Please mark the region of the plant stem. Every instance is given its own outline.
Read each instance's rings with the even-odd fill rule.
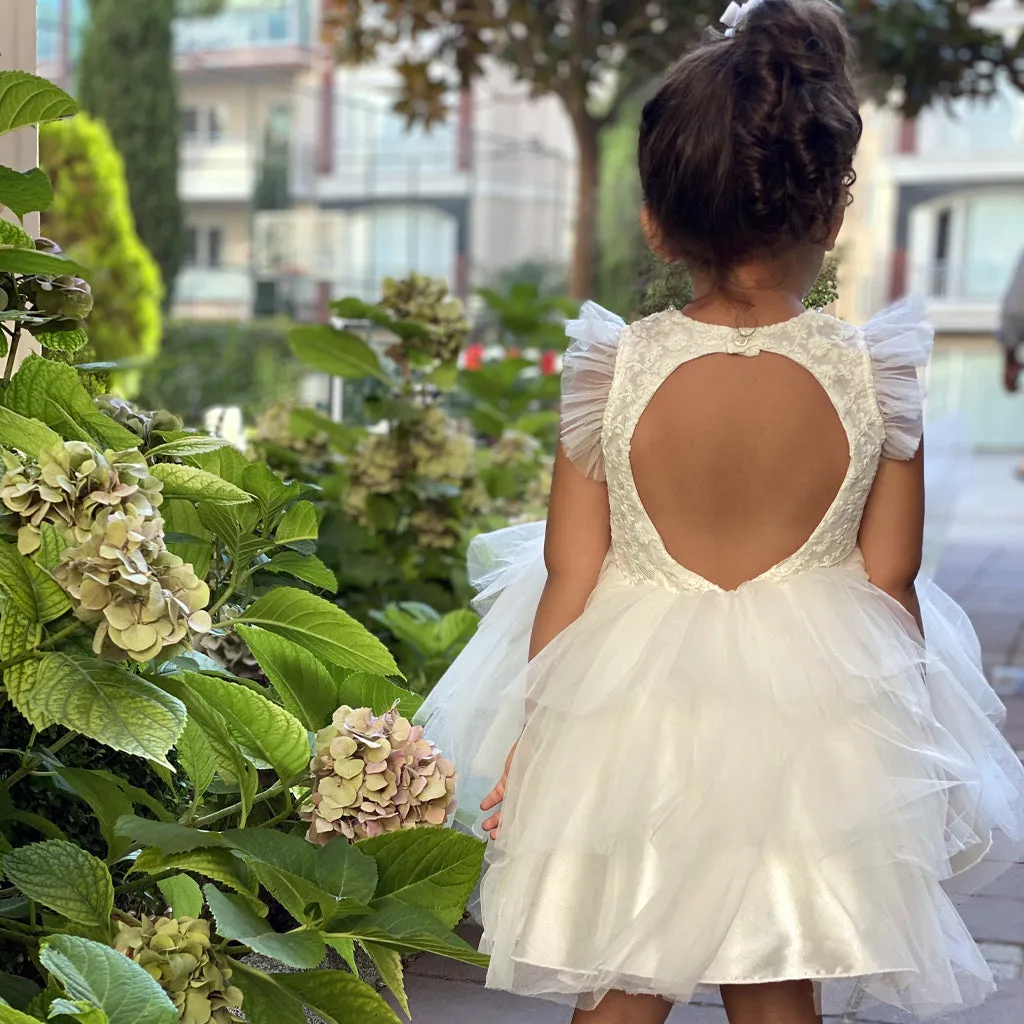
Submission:
[[[132,882],[125,883],[114,888],[115,897],[146,888],[149,885],[181,873],[181,868],[169,868],[155,874],[146,875]]]
[[[5,927],[0,926],[0,937],[31,947],[36,945],[36,941],[29,935],[19,932],[10,930]]]
[[[13,374],[14,366],[19,347],[22,329],[21,321],[17,321],[12,332],[8,355],[3,377],[3,388],[7,387]]]
[[[5,662],[0,663],[0,673],[8,669],[38,656],[38,652],[48,649],[77,632],[81,627],[81,623],[77,621],[42,641],[32,650],[23,652]]]
[[[244,804],[241,801],[197,819],[193,824],[197,827],[203,827],[230,816],[242,810]],[[280,780],[272,785],[269,789],[255,796],[252,801],[252,806],[265,802],[285,791],[297,782],[303,776],[296,776],[285,785]]]
[[[15,784],[35,770],[34,758],[27,756],[21,767],[4,781],[3,788],[9,791]],[[77,732],[69,731],[53,743],[46,751],[51,755],[55,754],[79,735]]]

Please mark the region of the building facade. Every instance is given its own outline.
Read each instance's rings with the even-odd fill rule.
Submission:
[[[1024,448],[1024,400],[1002,392],[1002,351],[995,339],[1001,303],[1016,264],[1024,252],[1024,94],[1004,81],[990,99],[934,105],[910,122],[887,110],[868,108],[854,201],[841,242],[843,265],[841,313],[860,323],[889,302],[911,293],[923,296],[936,331],[936,352],[929,383],[931,413],[936,416],[960,412],[971,426],[974,443],[985,448]],[[1017,0],[996,0],[980,18],[987,26],[1016,38],[1024,24],[1024,12]]]
[[[574,174],[573,135],[556,101],[534,100],[499,67],[492,67],[470,92],[452,95],[448,120],[429,131],[409,127],[393,109],[399,77],[387,64],[338,69],[320,38],[319,0],[226,0],[225,10],[214,16],[178,19],[175,28],[175,60],[179,78],[182,135],[180,189],[187,213],[187,263],[176,284],[174,314],[197,319],[239,319],[281,311],[304,319],[324,316],[330,299],[346,295],[375,299],[382,278],[416,271],[447,279],[461,296],[523,263],[564,264],[568,253]],[[40,0],[39,73],[70,85],[87,13],[87,0]]]

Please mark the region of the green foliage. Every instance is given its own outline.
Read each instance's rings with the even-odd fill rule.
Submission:
[[[311,740],[351,693],[372,701],[351,714],[369,717],[416,705],[416,696],[400,686],[393,653],[321,592],[333,590],[335,578],[315,553],[322,518],[305,485],[285,482],[220,439],[182,429],[181,419],[89,393],[72,365],[35,355],[13,369],[23,329],[51,328],[47,320],[85,314],[82,284],[61,281],[78,270],[52,243],[35,241],[13,224],[0,243],[1,328],[10,353],[0,385],[0,761],[1,945],[5,967],[18,973],[0,975],[0,1020],[20,1024],[59,1018],[90,1024],[227,1024],[241,1004],[248,1021],[302,1020],[305,1006],[332,1020],[397,1021],[383,999],[354,972],[314,971],[297,980],[265,975],[237,962],[251,948],[298,968],[317,968],[329,944],[351,956],[358,942],[400,993],[399,953],[426,949],[478,964],[485,960],[451,932],[481,868],[484,844],[441,828],[435,811],[376,847],[333,839],[321,848],[300,837],[302,805],[312,791]],[[207,635],[245,647],[259,674],[255,681],[234,676],[203,651]],[[0,196],[22,211],[49,198],[38,180],[0,173]],[[62,92],[20,76],[14,83],[29,110],[67,111]],[[0,125],[19,123],[0,72]]]
[[[170,297],[184,253],[184,221],[178,186],[180,122],[177,79],[173,66],[172,43],[173,0],[90,0],[90,18],[79,63],[79,92],[83,110],[105,123],[124,162],[130,200],[138,235],[159,266],[166,297]]]
[[[136,233],[126,184],[124,163],[103,123],[81,116],[42,127],[40,134],[40,160],[54,182],[54,204],[43,219],[46,230],[64,242],[74,257],[87,267],[95,301],[90,318],[92,357],[104,362],[152,358],[160,348],[162,288],[158,267]]]
[[[249,423],[275,402],[293,399],[298,389],[300,365],[289,349],[286,330],[272,321],[247,324],[172,322],[166,324],[160,354],[140,372],[139,401],[150,408],[174,408],[188,423],[198,424],[206,410],[216,406],[238,406]]]

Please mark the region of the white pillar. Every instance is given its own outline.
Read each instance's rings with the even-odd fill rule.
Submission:
[[[0,69],[36,72],[36,0],[3,0],[3,13],[0,17]],[[38,132],[30,126],[0,137],[0,162],[22,172],[38,165]],[[31,213],[24,218],[24,227],[33,238],[39,234],[39,214]],[[31,351],[38,351],[38,346],[31,337],[24,337],[19,349],[19,361]]]
[[[0,18],[0,67],[4,70],[23,70],[36,73],[36,0],[3,0],[3,14]],[[38,164],[38,143],[36,128],[24,128],[0,138],[0,162],[20,171],[28,170]],[[37,215],[31,214],[25,221],[26,230],[31,234],[38,234],[39,221]]]

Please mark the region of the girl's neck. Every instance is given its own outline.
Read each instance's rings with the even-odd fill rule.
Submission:
[[[695,296],[684,312],[693,319],[719,325],[748,329],[770,325],[792,319],[806,311],[802,300],[818,275],[824,252],[808,247],[782,255],[776,259],[757,259],[734,269],[725,282],[691,272]]]
[[[714,291],[697,295],[682,311],[691,319],[717,325],[747,329],[768,326],[795,318],[806,311],[801,297],[797,293],[769,292],[755,294],[748,292],[742,293]]]

